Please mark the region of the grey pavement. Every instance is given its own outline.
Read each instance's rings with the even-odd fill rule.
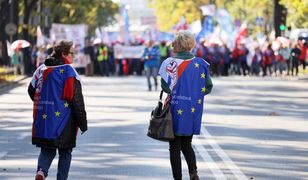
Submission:
[[[304,78],[300,79],[296,78],[248,77],[235,76],[231,77],[213,78],[214,86],[213,93],[206,97],[203,123],[202,134],[194,137],[194,146],[197,157],[200,179],[308,179],[308,145],[306,141],[308,137],[307,129],[308,125],[308,81]],[[171,170],[169,163],[168,144],[150,139],[146,135],[150,111],[156,105],[159,91],[147,92],[145,77],[112,77],[108,78],[96,77],[82,77],[84,94],[90,130],[83,135],[78,135],[77,147],[73,150],[73,158],[69,178],[73,180],[96,179],[116,180],[137,179],[148,179],[152,180],[165,179],[172,179]],[[20,82],[20,84],[0,92],[0,180],[22,180],[34,179],[39,149],[31,145],[32,102],[27,95],[28,78]],[[52,163],[48,179],[56,179],[56,172],[57,160]],[[186,161],[182,161],[184,179],[188,179]]]

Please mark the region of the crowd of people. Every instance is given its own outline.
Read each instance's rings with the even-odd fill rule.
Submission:
[[[207,60],[211,65],[211,74],[214,76],[227,76],[231,74],[242,75],[268,76],[289,75],[298,75],[300,64],[304,70],[306,66],[307,52],[307,42],[304,40],[300,40],[291,46],[288,40],[282,41],[275,40],[271,43],[267,43],[263,46],[255,45],[251,45],[254,47],[248,47],[244,43],[240,43],[236,45],[234,49],[230,49],[225,45],[212,44],[208,44],[204,41],[200,42],[195,49],[196,56],[201,57]],[[272,43],[276,46],[274,48]]]
[[[210,71],[212,76],[246,75],[257,76],[273,76],[298,75],[300,66],[306,69],[307,59],[307,42],[303,39],[295,42],[277,40],[265,43],[261,46],[256,44],[250,45],[243,43],[238,43],[233,49],[229,48],[226,44],[210,43],[205,40],[201,40],[194,48],[192,52],[196,57],[200,57],[207,60],[210,64]],[[154,88],[157,88],[156,78],[159,66],[164,60],[172,55],[172,47],[171,43],[166,41],[156,42],[152,40],[145,42],[131,43],[130,46],[145,45],[144,54],[139,58],[129,58],[117,59],[114,54],[114,49],[115,43],[109,45],[103,44],[94,44],[88,40],[83,48],[79,45],[74,45],[74,60],[73,65],[80,74],[101,76],[142,75],[146,75],[148,82],[152,75],[154,78]],[[11,56],[10,65],[14,67],[14,73],[17,74],[33,73],[37,67],[39,67],[53,50],[51,45],[38,47],[34,46],[30,48],[29,53],[22,49],[14,49]],[[31,54],[30,66],[28,60],[26,60],[25,54]],[[150,91],[153,85],[148,84]]]

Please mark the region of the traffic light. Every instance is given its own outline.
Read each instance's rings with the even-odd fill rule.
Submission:
[[[286,29],[286,24],[287,10],[284,6],[281,6],[281,11],[279,21],[279,28],[282,32],[283,31]]]
[[[274,19],[275,33],[276,37],[281,36],[286,29],[286,24],[287,12],[287,8],[282,5],[281,6],[278,2],[278,0],[275,0],[274,9],[275,7],[274,15]]]

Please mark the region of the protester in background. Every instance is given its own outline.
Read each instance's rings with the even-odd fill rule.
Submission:
[[[267,75],[267,71],[269,71],[269,75],[272,75],[272,68],[273,62],[275,57],[274,52],[272,48],[272,46],[273,45],[269,44],[263,54],[264,55],[262,63],[263,72],[263,76],[266,76]]]
[[[249,52],[250,51],[246,48],[245,44],[240,44],[239,47],[239,60],[242,70],[243,75],[246,76],[249,72],[249,68],[247,64],[247,56]]]
[[[166,41],[163,40],[160,44],[159,47],[160,52],[161,56],[160,63],[159,65],[161,65],[162,62],[170,56],[170,54],[168,46],[166,45]]]
[[[86,42],[86,47],[84,49],[85,57],[86,55],[87,59],[90,59],[90,61],[87,65],[85,71],[85,75],[88,76],[93,76],[94,72],[94,61],[95,57],[94,52],[94,47],[92,46],[90,41],[88,39]]]
[[[301,53],[301,50],[299,48],[297,44],[295,44],[293,49],[291,51],[292,64],[292,68],[291,70],[292,76],[295,75],[297,76],[298,74],[299,58]],[[294,70],[295,68],[295,72],[294,74]]]
[[[299,47],[301,51],[301,53],[299,57],[299,60],[302,65],[303,65],[303,69],[305,70],[306,64],[307,48],[308,50],[307,45],[307,41],[306,43],[304,39],[303,41],[299,43],[300,47]]]
[[[103,44],[98,48],[97,62],[98,60],[100,72],[101,76],[109,76],[109,72],[108,55],[108,50],[107,45]]]
[[[61,41],[54,47],[54,51],[50,57],[46,59],[45,63],[36,70],[30,83],[28,89],[28,93],[34,103],[33,109],[32,144],[33,144],[42,149],[38,158],[38,162],[36,180],[44,180],[48,175],[48,171],[58,149],[59,156],[57,178],[57,180],[65,180],[67,179],[72,157],[72,150],[76,145],[77,128],[79,127],[83,134],[87,129],[87,122],[79,74],[75,70],[71,65],[73,58],[73,43],[68,41]]]
[[[37,46],[33,46],[31,50],[31,73],[33,74],[37,67],[36,62],[37,62],[37,58],[38,50]]]
[[[287,74],[288,76],[291,69],[291,65],[290,61],[291,61],[290,59],[291,51],[287,44],[285,42],[280,49],[279,52],[280,56],[281,55],[285,62],[287,67]]]
[[[152,40],[151,40],[147,43],[147,47],[146,47],[142,56],[142,57],[144,61],[144,67],[147,80],[148,88],[149,91],[153,90],[152,89],[152,85],[150,79],[151,75],[152,76],[154,80],[155,90],[157,90],[157,84],[158,86],[157,79],[157,75],[158,71],[159,63],[161,57],[159,49],[160,48],[156,45],[154,45],[154,41]]]
[[[229,71],[231,58],[231,53],[229,48],[228,48],[226,44],[224,44],[222,48],[223,60],[224,60],[223,63],[223,71],[222,75],[224,76],[228,76],[229,75]]]
[[[24,75],[25,72],[24,71],[23,55],[22,50],[21,52],[19,48],[17,48],[13,50],[12,58],[11,59],[11,63],[14,67],[14,75],[20,74],[19,73],[19,71],[21,75]]]
[[[254,75],[259,76],[260,70],[260,64],[262,61],[263,56],[260,47],[256,47],[255,50],[255,54],[253,55],[251,67],[251,74]]]
[[[170,93],[170,102],[172,114],[175,139],[169,142],[170,162],[171,162],[173,177],[176,180],[182,180],[181,155],[181,150],[187,162],[191,180],[198,180],[198,178],[195,153],[192,147],[191,142],[194,134],[200,134],[201,122],[203,112],[204,96],[211,92],[213,86],[208,68],[209,64],[203,59],[199,57],[194,57],[191,51],[195,45],[195,38],[192,32],[185,30],[180,30],[175,35],[175,39],[173,43],[173,50],[176,55],[165,60],[160,67],[159,73],[161,76],[161,84],[162,88],[165,92]]]
[[[41,47],[40,47],[38,52],[37,52],[36,67],[37,69],[40,65],[44,64],[44,62],[46,58],[45,50],[43,46]]]
[[[240,66],[240,60],[239,62],[240,52],[239,46],[237,43],[236,45],[232,52],[231,57],[231,72],[237,75],[241,75]]]
[[[223,63],[220,62],[223,62],[223,56],[221,52],[220,51],[219,45],[218,44],[214,44],[214,48],[213,46],[214,49],[213,58],[214,56],[213,60],[214,60],[212,64],[213,75],[219,76],[220,74],[221,76],[221,67]]]

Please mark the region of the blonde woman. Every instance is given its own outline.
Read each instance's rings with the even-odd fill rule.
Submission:
[[[191,52],[195,45],[195,37],[190,31],[182,30],[175,34],[175,41],[172,43],[173,47],[174,57],[170,57],[164,60],[160,68],[159,73],[161,76],[161,86],[164,91],[170,94],[170,102],[173,120],[173,127],[175,136],[174,140],[169,142],[170,159],[174,180],[182,180],[181,157],[181,152],[183,153],[187,163],[191,180],[198,180],[198,178],[195,153],[192,147],[191,143],[193,136],[200,134],[201,122],[203,110],[204,98],[205,95],[210,93],[213,86],[208,68],[209,64],[204,59],[194,56]]]

